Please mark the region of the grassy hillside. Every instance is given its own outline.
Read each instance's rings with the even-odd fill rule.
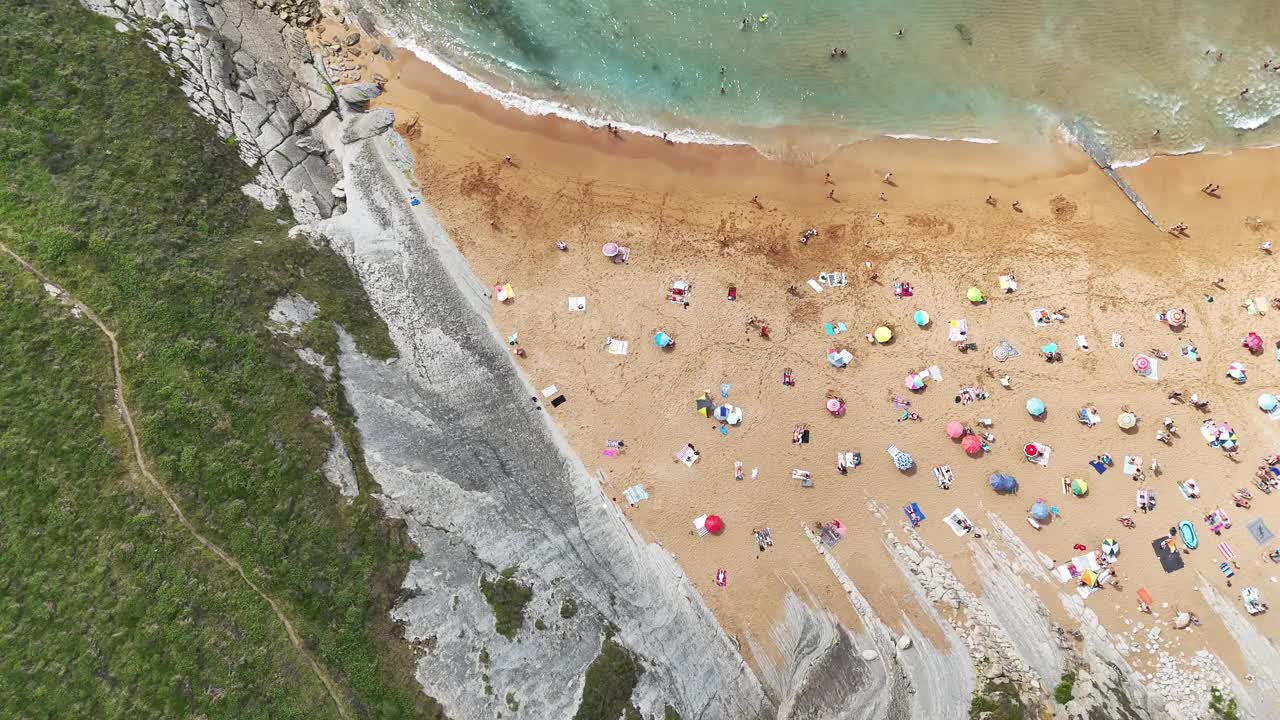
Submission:
[[[338,385],[298,359],[294,348],[307,345],[333,358],[336,342],[332,322],[341,323],[370,355],[387,356],[394,347],[341,259],[286,236],[288,218],[255,207],[238,189],[253,176],[208,124],[192,115],[167,68],[132,34],[120,34],[72,0],[8,0],[0,12],[0,239],[95,309],[120,338],[127,394],[152,471],[174,493],[196,527],[236,557],[288,614],[358,714],[373,717],[437,716],[438,711],[411,680],[412,658],[385,615],[411,554],[402,530],[382,520],[361,467],[362,496],[348,507],[318,471],[331,440],[310,409],[324,407],[352,446],[358,442]],[[7,257],[0,259],[0,582],[0,717],[327,717],[336,712],[262,600],[184,534],[162,502],[132,477],[121,429],[111,404],[109,356],[100,334],[86,321],[73,319]],[[267,309],[287,291],[319,303],[322,316],[297,340],[272,335],[265,328]]]

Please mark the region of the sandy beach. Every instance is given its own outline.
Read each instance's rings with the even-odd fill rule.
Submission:
[[[881,541],[886,526],[867,511],[875,503],[899,530],[904,503],[917,502],[929,518],[918,531],[971,588],[978,582],[968,543],[996,542],[992,535],[956,537],[941,519],[958,506],[980,529],[987,510],[997,513],[1035,550],[1059,564],[1110,537],[1120,541],[1119,590],[1105,587],[1086,601],[1116,636],[1142,621],[1134,591],[1147,588],[1166,626],[1175,607],[1199,613],[1203,627],[1178,633],[1177,649],[1188,655],[1207,647],[1240,677],[1247,672],[1238,649],[1195,589],[1206,581],[1237,603],[1241,587],[1256,585],[1267,603],[1277,597],[1279,569],[1244,529],[1256,517],[1280,528],[1278,502],[1250,482],[1263,457],[1280,450],[1280,424],[1257,410],[1257,395],[1280,389],[1275,343],[1280,334],[1280,310],[1252,316],[1241,305],[1247,297],[1280,297],[1273,258],[1257,247],[1278,237],[1268,214],[1280,198],[1275,150],[1162,158],[1122,171],[1162,225],[1188,224],[1188,235],[1176,238],[1149,223],[1081,151],[1064,145],[989,145],[884,139],[848,145],[813,166],[765,159],[749,147],[678,145],[505,110],[402,51],[366,69],[390,79],[376,105],[392,109],[418,160],[418,183],[479,278],[514,287],[515,299],[492,304],[495,323],[525,350],[521,365],[535,387],[556,386],[568,402],[547,408],[589,468],[600,468],[609,494],[625,507],[622,489],[641,484],[651,497],[626,511],[632,524],[675,556],[730,634],[764,648],[787,591],[795,589],[855,628],[859,620],[801,528],[839,517],[850,531],[831,551],[889,625],[909,621],[936,639],[942,633],[915,603]],[[1194,524],[1201,540],[1181,571],[1165,574],[1149,546],[1182,519]],[[988,453],[968,458],[943,429],[953,419],[995,436]],[[1232,424],[1241,439],[1236,461],[1201,439],[1200,426],[1208,418]],[[702,392],[742,409],[744,421],[728,429],[696,412],[694,401]],[[1154,347],[1168,353],[1154,381],[1134,374],[1133,357]],[[1023,519],[1040,496],[1062,514],[1036,532]],[[948,339],[948,320],[965,319],[976,350],[962,353]],[[709,511],[725,519],[721,536],[693,535],[691,520]],[[907,391],[903,376],[933,365],[942,375],[922,392]],[[1218,567],[1220,541],[1230,544],[1239,566],[1229,589]],[[1201,516],[1223,506],[1234,524],[1219,537],[1210,534]],[[846,272],[848,285],[815,292],[806,281],[824,272]],[[993,471],[1017,476],[1017,495],[996,495],[986,482]],[[1047,467],[1025,461],[1022,447],[1032,441],[1053,447]],[[1166,400],[1174,390],[1209,399],[1207,413]],[[863,464],[841,476],[834,466],[837,451],[859,451]],[[1187,322],[1178,332],[1153,317],[1169,308],[1186,308]],[[1120,468],[1126,455],[1143,457],[1147,480],[1137,483]],[[1135,513],[1133,496],[1141,486],[1157,492],[1155,511]],[[885,449],[892,443],[914,456],[915,468],[900,473]],[[1029,318],[1032,308],[1063,309],[1063,319],[1039,328]],[[615,265],[600,253],[608,241],[630,248],[629,262]],[[668,289],[675,279],[691,284],[687,306],[668,301]],[[938,489],[930,469],[947,463],[955,473],[951,489]],[[1272,612],[1250,619],[1260,632],[1275,636],[1280,620]],[[1080,499],[1063,492],[1062,478],[1087,480],[1090,492]],[[1247,364],[1248,382],[1238,386],[1223,374],[1233,360]],[[826,362],[831,347],[849,348],[854,360],[844,369]],[[1102,422],[1091,429],[1075,419],[1081,406],[1096,405]],[[1252,356],[1239,342],[1251,330],[1264,337],[1263,353]],[[883,324],[895,332],[888,344],[868,343],[863,336]],[[1001,364],[990,351],[1006,339],[1021,355]],[[1166,415],[1180,430],[1168,446],[1155,438]],[[1197,479],[1203,497],[1184,501],[1175,484]],[[1116,426],[1123,405],[1142,417],[1132,432]],[[701,455],[690,468],[671,457],[689,442]],[[961,387],[977,387],[990,396],[967,405],[956,400]],[[760,553],[750,532],[770,527],[775,545]],[[1049,592],[1042,598],[1059,623],[1071,624],[1060,602]],[[823,406],[829,393],[846,401],[845,416],[833,417]],[[1037,349],[1056,341],[1063,361],[1046,364]],[[1029,417],[1024,404],[1034,396],[1049,408],[1042,419]],[[1235,508],[1232,490],[1252,489],[1252,508]],[[1105,452],[1116,466],[1099,475],[1087,463]],[[803,490],[791,475],[794,468],[811,471],[815,487]],[[894,395],[907,399],[920,421],[902,420]],[[627,450],[614,458],[601,453],[608,441],[622,439]],[[1015,274],[1018,291],[1002,295],[997,277]],[[628,342],[625,356],[606,352],[606,337]],[[964,297],[969,287],[983,288],[988,302],[973,305]],[[658,330],[677,340],[666,352],[652,344]],[[894,281],[911,282],[913,297],[895,298]],[[807,445],[791,443],[797,424],[811,431]],[[926,309],[933,322],[919,329],[911,318]],[[825,323],[843,323],[849,331],[828,337]],[[570,312],[570,297],[586,297],[585,311]],[[1199,362],[1179,356],[1186,344],[1196,345]],[[1220,198],[1199,192],[1208,182],[1221,185]],[[1120,527],[1119,515],[1134,515],[1136,530]],[[728,571],[727,587],[713,582],[720,567]]]

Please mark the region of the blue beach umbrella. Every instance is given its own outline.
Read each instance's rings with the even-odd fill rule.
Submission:
[[[1001,473],[994,473],[990,475],[989,482],[992,489],[1000,493],[1008,493],[1017,490],[1017,481],[1013,476]]]
[[[1265,412],[1269,413],[1275,410],[1277,406],[1280,402],[1275,395],[1268,393],[1264,393],[1259,396],[1258,401],[1259,408]]]
[[[1050,513],[1048,508],[1044,503],[1038,502],[1032,505],[1030,511],[1031,516],[1038,521],[1042,521],[1048,518]]]
[[[654,345],[660,348],[665,348],[671,344],[671,339],[669,335],[664,332],[657,332],[654,337]]]
[[[1046,409],[1044,402],[1041,399],[1033,397],[1026,402],[1026,409],[1029,414],[1035,417],[1039,417],[1043,415]]]
[[[899,452],[894,458],[894,463],[896,468],[903,471],[910,469],[914,464],[913,459],[907,452]]]
[[[927,311],[921,310],[916,310],[913,317],[915,324],[920,327],[925,327],[930,321],[930,317]]]

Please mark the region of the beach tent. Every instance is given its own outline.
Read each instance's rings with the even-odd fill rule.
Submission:
[[[718,534],[723,530],[724,526],[722,519],[718,515],[710,514],[706,516],[703,524],[708,533],[714,534]]]
[[[961,449],[967,454],[973,456],[980,454],[983,450],[982,440],[975,435],[968,435],[963,438],[961,442]]]
[[[1010,475],[999,473],[994,473],[990,475],[989,482],[992,489],[1000,493],[1010,493],[1016,491],[1017,487],[1017,479]]]
[[[1042,521],[1047,520],[1050,514],[1048,507],[1042,502],[1035,502],[1030,509],[1030,515],[1038,521]]]
[[[957,420],[952,420],[947,423],[945,430],[948,437],[952,439],[959,439],[963,434],[963,426],[961,422]]]
[[[930,317],[928,312],[924,310],[917,310],[914,314],[914,322],[920,327],[924,327],[928,325],[930,321]]]
[[[1039,398],[1034,397],[1026,401],[1026,409],[1029,414],[1035,417],[1039,417],[1043,415],[1046,409],[1044,402]]]
[[[700,415],[704,417],[711,417],[716,408],[714,402],[710,400],[708,396],[704,392],[696,401],[696,408]]]
[[[1074,496],[1081,497],[1088,493],[1088,485],[1083,479],[1073,479],[1070,484],[1070,490]]]

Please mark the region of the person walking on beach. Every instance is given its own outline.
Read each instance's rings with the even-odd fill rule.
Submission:
[[[879,193],[879,200],[882,201],[887,201],[887,198],[884,192]]]
[[[884,184],[893,185],[893,172],[889,172],[883,177],[882,181]]]
[[[515,163],[511,155],[506,155],[504,159],[505,164],[510,166],[515,167]]]
[[[763,209],[763,205],[759,200],[758,195],[753,195],[750,202],[758,208]]]
[[[988,195],[985,200],[985,203],[993,207],[996,207],[997,201],[995,197],[991,195]]]
[[[826,197],[831,200],[835,201],[836,199],[834,195],[835,189],[834,191],[834,188],[830,190],[829,191]]]
[[[825,175],[824,183],[833,185],[835,184],[829,172],[828,171]]]
[[[1022,212],[1020,204],[1020,201],[1016,200],[1011,203],[1012,209],[1017,212]]]

